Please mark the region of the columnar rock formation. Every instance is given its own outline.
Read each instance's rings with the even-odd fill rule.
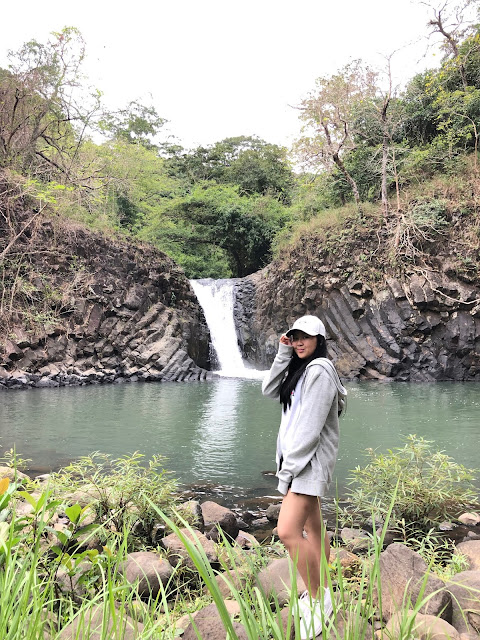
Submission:
[[[354,276],[352,264],[320,265],[310,270],[295,271],[291,264],[285,267],[273,264],[239,284],[238,326],[241,345],[246,356],[259,367],[269,366],[276,352],[279,335],[298,317],[304,314],[318,314],[327,326],[329,354],[336,362],[340,374],[348,378],[411,381],[458,380],[480,380],[480,288],[471,282],[463,282],[445,267],[443,271],[419,270],[398,279],[386,276],[373,284]]]
[[[36,228],[35,251],[28,247],[28,268],[21,268],[26,295],[31,297],[31,316],[37,312],[40,299],[45,319],[29,317],[28,299],[22,309],[9,314],[7,330],[0,347],[0,387],[50,386],[120,380],[197,380],[207,377],[209,365],[209,334],[202,311],[185,275],[167,256],[148,245],[137,246],[118,239],[107,238],[78,226],[55,225],[47,219]]]

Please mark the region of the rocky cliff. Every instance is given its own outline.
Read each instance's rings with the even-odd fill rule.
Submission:
[[[240,344],[246,357],[258,367],[264,368],[270,365],[276,352],[280,334],[298,317],[305,314],[317,314],[326,324],[329,354],[335,361],[342,376],[352,379],[372,379],[406,381],[434,381],[441,380],[480,381],[480,288],[476,275],[466,274],[462,279],[445,254],[427,266],[411,269],[396,277],[386,271],[372,280],[358,277],[357,258],[353,252],[349,259],[338,259],[317,249],[316,257],[313,261],[307,252],[298,251],[287,261],[278,260],[238,285],[238,324]]]
[[[197,380],[209,377],[209,334],[202,311],[184,274],[167,256],[148,245],[136,246],[125,240],[92,232],[77,224],[39,216],[17,239],[0,264],[1,290],[0,387],[47,386],[129,380]],[[3,215],[0,224],[0,250],[7,246],[7,239],[24,226],[27,213]]]

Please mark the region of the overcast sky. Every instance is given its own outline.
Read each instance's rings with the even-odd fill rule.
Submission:
[[[289,145],[299,133],[298,115],[293,107],[314,87],[315,77],[333,73],[352,59],[360,58],[377,67],[384,67],[384,57],[399,48],[391,64],[397,82],[404,82],[426,67],[437,66],[439,59],[432,50],[426,54],[427,21],[433,11],[419,2],[407,0],[256,0],[139,0],[127,3],[109,0],[70,2],[63,0],[23,0],[22,4],[10,2],[2,8],[2,29],[0,66],[6,66],[6,52],[31,39],[45,41],[49,33],[70,26],[78,27],[87,44],[87,59],[84,70],[93,84],[104,92],[105,101],[110,108],[122,107],[134,99],[154,105],[161,116],[169,120],[168,129],[187,148],[218,141],[228,136],[257,135],[269,142]]]

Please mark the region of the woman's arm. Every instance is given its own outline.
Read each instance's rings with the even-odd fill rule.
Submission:
[[[326,371],[321,367],[319,372],[317,366],[313,372],[312,368],[308,369],[300,405],[292,428],[292,438],[288,450],[283,452],[283,460],[281,470],[276,474],[279,479],[278,490],[285,495],[291,482],[309,463],[318,447],[321,432],[324,426],[337,392],[336,386]]]
[[[280,388],[284,378],[286,370],[292,357],[293,349],[289,342],[281,341],[284,337],[283,335],[280,342],[278,351],[271,368],[264,380],[262,384],[262,392],[264,396],[275,398],[279,396]]]

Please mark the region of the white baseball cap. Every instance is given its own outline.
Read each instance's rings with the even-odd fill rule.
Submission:
[[[326,336],[326,332],[325,327],[323,323],[318,317],[311,315],[306,315],[296,320],[290,329],[286,332],[286,336],[289,336],[294,330],[298,330],[302,331],[308,335],[312,336],[321,335],[324,337]]]

